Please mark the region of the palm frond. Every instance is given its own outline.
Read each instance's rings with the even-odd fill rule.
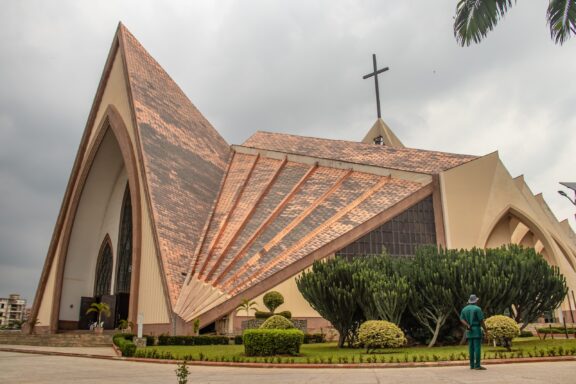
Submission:
[[[561,45],[570,38],[572,33],[576,34],[576,0],[550,0],[547,12],[547,16],[548,24],[550,27],[551,36],[555,43]]]
[[[478,43],[492,30],[509,9],[517,0],[459,0],[456,7],[456,14],[454,18],[454,34],[457,41],[461,46],[469,46],[471,42]]]

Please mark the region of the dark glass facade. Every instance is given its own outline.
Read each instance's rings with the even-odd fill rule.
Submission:
[[[421,245],[436,245],[436,236],[432,195],[423,200],[392,219],[366,235],[342,249],[336,252],[336,256],[344,256],[350,258],[358,257],[368,255],[374,255],[381,254],[384,249],[392,256],[414,256],[416,249]]]
[[[120,225],[117,268],[115,289],[115,293],[130,293],[132,250],[132,211],[129,188],[127,186],[124,196],[123,206]]]
[[[98,258],[96,270],[96,275],[94,291],[94,296],[97,297],[104,295],[110,294],[113,262],[112,250],[108,238],[106,238],[101,248],[101,252]]]

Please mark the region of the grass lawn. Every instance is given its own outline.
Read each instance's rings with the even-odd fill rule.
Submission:
[[[145,357],[141,354],[151,353],[154,349],[162,357],[168,358],[167,352],[175,359],[181,359],[186,358],[194,360],[248,362],[317,363],[325,363],[392,362],[413,362],[463,360],[468,360],[468,345],[458,346],[450,346],[429,348],[425,347],[417,347],[383,350],[377,351],[376,353],[366,354],[364,349],[337,348],[336,343],[323,343],[321,344],[303,344],[299,356],[261,357],[245,357],[243,345],[177,346],[156,346],[139,349],[136,356]],[[483,345],[482,350],[485,359],[497,358],[550,356],[567,355],[576,355],[576,339],[539,340],[536,336],[531,338],[519,338],[514,340],[511,352],[507,352],[505,348]]]

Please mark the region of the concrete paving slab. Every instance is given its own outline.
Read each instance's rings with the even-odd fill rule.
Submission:
[[[113,357],[117,356],[117,355],[112,347],[62,347],[40,346],[14,345],[9,345],[1,344],[0,349],[20,350],[25,351],[53,352],[61,353],[74,354],[95,356],[109,356]]]
[[[189,384],[216,384],[223,383],[246,384],[315,384],[319,383],[342,384],[378,384],[395,383],[456,384],[460,383],[485,384],[499,383],[520,384],[570,384],[575,382],[576,374],[576,362],[544,362],[538,363],[510,364],[489,366],[487,371],[472,371],[466,367],[406,368],[396,369],[389,368],[343,369],[330,368],[312,369],[252,368],[242,368],[191,366]],[[13,352],[0,352],[0,382],[8,384],[18,383],[37,384],[91,384],[102,383],[113,384],[128,383],[147,384],[176,383],[175,369],[177,365],[169,364],[141,363],[132,361],[110,360],[28,354]]]

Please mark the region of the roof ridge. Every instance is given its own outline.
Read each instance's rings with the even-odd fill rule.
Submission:
[[[381,148],[385,150],[398,151],[414,151],[432,153],[438,153],[450,155],[461,156],[473,158],[478,158],[478,155],[473,155],[450,152],[441,151],[424,149],[407,147],[399,148],[398,147],[384,146],[368,143],[340,139],[324,138],[311,136],[290,134],[288,133],[275,132],[258,130],[240,145],[243,146],[250,147],[252,146],[245,144],[258,134],[275,135],[290,136],[290,137],[310,139],[325,141],[339,142],[349,144],[362,146],[368,148]]]

